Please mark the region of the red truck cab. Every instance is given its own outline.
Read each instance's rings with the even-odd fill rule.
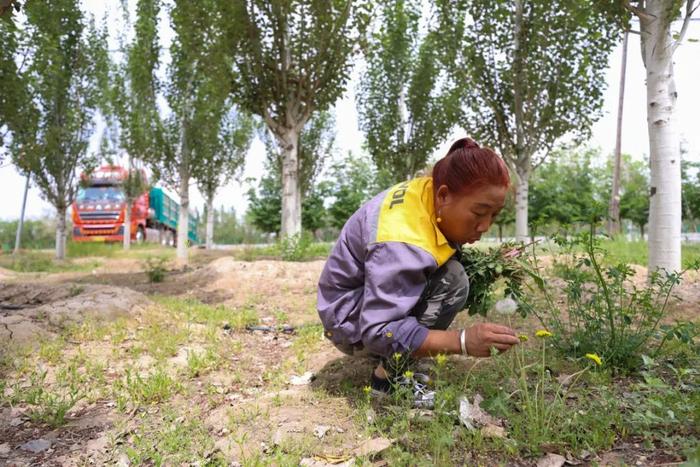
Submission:
[[[122,167],[110,165],[106,165],[87,175],[83,174],[81,178],[81,186],[72,207],[73,230],[72,235],[74,242],[119,242],[123,241],[126,204],[123,183],[127,176],[127,171]],[[149,213],[149,191],[145,190],[142,194],[137,197],[131,207],[131,239],[137,242],[144,241],[146,234],[146,230]],[[142,175],[145,182],[145,171]]]

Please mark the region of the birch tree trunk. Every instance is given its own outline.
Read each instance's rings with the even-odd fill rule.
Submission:
[[[524,85],[522,48],[521,39],[523,23],[523,0],[515,0],[515,8],[513,34],[513,69],[515,78],[513,85],[515,128],[516,135],[515,162],[517,177],[517,183],[515,196],[516,240],[526,242],[528,238],[528,210],[529,178],[531,172],[530,157],[523,154],[524,142],[523,124],[524,120],[523,85]]]
[[[214,230],[214,209],[213,205],[214,195],[210,193],[207,197],[206,204],[207,215],[206,224],[206,249],[211,250],[214,244],[213,240]]]
[[[132,201],[130,191],[133,189],[131,185],[132,181],[132,176],[131,159],[130,155],[127,155],[127,184],[125,192],[125,200],[123,232],[123,250],[130,250],[131,238],[131,210],[133,199]]]
[[[670,35],[670,21],[667,2],[657,0],[647,1],[646,12],[650,17],[640,21],[644,43],[642,48],[646,67],[647,99],[647,118],[650,148],[650,181],[649,242],[649,272],[662,268],[670,272],[681,270],[681,179],[680,140],[675,120],[675,113],[677,94],[674,81],[672,56],[675,44]]]
[[[189,210],[189,171],[185,164],[181,163],[179,189],[178,193],[180,200],[179,217],[178,221],[176,257],[177,261],[180,265],[186,265],[188,260],[188,250],[187,246],[188,238]]]
[[[130,250],[131,238],[131,209],[132,205],[131,201],[128,197],[125,201],[125,213],[124,217],[123,238],[123,250]]]
[[[528,157],[527,163],[516,166],[517,180],[515,196],[515,207],[516,241],[528,241],[528,200],[529,188],[530,166]]]
[[[295,129],[291,129],[280,137],[282,149],[282,204],[281,237],[290,237],[301,233],[301,187],[299,181],[299,170],[298,151],[299,131]]]
[[[66,208],[65,207],[61,208],[57,208],[57,215],[56,238],[55,247],[56,259],[61,260],[65,259],[66,253]]]

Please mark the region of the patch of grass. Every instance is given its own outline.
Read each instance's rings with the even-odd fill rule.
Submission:
[[[42,340],[39,347],[38,353],[40,358],[47,362],[56,365],[61,359],[64,351],[66,347],[66,343],[64,337],[57,337],[57,338]]]
[[[129,329],[127,321],[123,318],[119,318],[112,323],[109,335],[111,343],[116,346],[124,342],[128,337],[129,333]]]
[[[269,418],[269,409],[262,409],[258,404],[249,404],[233,409],[229,409],[227,415],[227,426],[231,432],[235,432],[240,428],[261,418]]]
[[[10,255],[0,255],[0,267],[12,270],[18,272],[40,272],[53,273],[83,271],[89,271],[101,265],[101,261],[75,262],[70,259],[60,260],[55,260],[52,252],[42,252],[28,252],[22,253],[16,256]]]
[[[105,322],[99,321],[93,318],[87,317],[81,324],[73,324],[67,325],[64,334],[74,340],[79,341],[96,341],[103,340],[110,332],[110,324]]]
[[[114,382],[114,392],[118,410],[125,411],[130,404],[135,407],[163,402],[182,390],[182,386],[167,374],[163,368],[159,367],[153,372],[145,377],[128,367],[125,371],[124,377]]]
[[[142,329],[138,330],[136,336],[136,340],[141,348],[145,350],[152,356],[158,360],[162,360],[176,355],[179,347],[188,341],[189,333],[187,329],[181,328],[177,322],[168,323],[163,321],[151,318]]]
[[[70,366],[59,371],[54,385],[49,385],[47,381],[48,370],[41,368],[36,368],[30,372],[26,381],[16,381],[12,383],[6,383],[0,395],[4,402],[13,405],[27,405],[29,409],[28,414],[32,421],[46,424],[52,427],[65,425],[67,412],[74,407],[77,402],[85,397],[84,381],[79,375],[76,368]]]
[[[194,298],[184,298],[168,296],[153,296],[153,300],[163,306],[170,312],[176,313],[182,316],[189,322],[194,322],[219,326],[227,322],[232,314],[232,310],[227,308],[222,305],[207,305]]]
[[[612,264],[621,262],[647,266],[648,262],[648,245],[646,241],[636,240],[638,241],[629,241],[620,238],[612,240],[608,239],[601,241],[601,246],[606,252],[606,256],[607,262]],[[682,258],[682,266],[686,267],[700,258],[700,244],[683,243],[681,248]]]
[[[200,376],[219,367],[221,362],[220,356],[211,348],[210,348],[203,352],[189,351],[187,353],[187,362],[186,373],[191,378],[195,378]]]
[[[412,393],[399,387],[389,399],[378,404],[359,388],[351,388],[346,393],[356,404],[359,423],[365,425],[370,434],[399,440],[382,455],[389,465],[488,465],[520,463],[529,464],[528,459],[550,452],[568,452],[576,456],[585,450],[594,453],[609,450],[619,441],[641,443],[643,449],[680,453],[689,460],[700,446],[700,397],[699,358],[692,344],[674,342],[674,353],[657,361],[645,358],[645,369],[637,375],[617,376],[595,365],[582,370],[581,364],[543,351],[544,341],[535,341],[501,355],[479,361],[466,372],[447,358],[436,358],[433,370],[433,387],[436,391],[436,408],[427,416],[412,416]],[[488,437],[478,429],[471,431],[457,422],[460,395],[466,395],[472,402],[476,393],[485,398],[480,407],[504,422],[506,437]],[[373,415],[368,422],[366,415],[369,410]],[[566,383],[556,377],[569,377]]]
[[[311,354],[324,341],[323,334],[323,327],[319,324],[301,326],[296,330],[296,334],[291,347],[294,352],[298,362],[301,363],[305,362],[307,356]]]
[[[162,247],[160,245],[152,243],[146,243],[140,244],[132,243],[129,250],[124,250],[121,242],[110,243],[98,242],[67,242],[67,256],[70,258],[93,257],[116,258],[140,258],[158,252],[159,256],[173,256],[172,248]]]
[[[645,447],[650,449],[659,447],[682,452],[689,458],[700,448],[700,374],[699,366],[700,358],[697,354],[689,360],[685,361],[681,358],[672,360],[655,360],[645,356],[641,378],[633,382],[622,395],[620,403],[626,414],[625,426],[629,429],[629,434],[639,436],[643,439]]]
[[[133,465],[191,465],[224,466],[229,464],[219,455],[210,456],[214,446],[214,442],[203,423],[196,414],[188,414],[179,417],[179,411],[168,407],[162,417],[148,416],[143,416],[138,428],[123,450]]]
[[[294,238],[290,240],[283,240],[272,245],[253,247],[247,247],[240,250],[234,251],[233,255],[235,259],[242,261],[253,261],[267,259],[271,259],[289,261],[307,261],[322,258],[326,258],[329,254],[334,244],[331,242],[316,242],[307,237],[302,237],[302,239]]]
[[[226,325],[235,330],[240,330],[249,325],[255,325],[260,321],[257,312],[251,307],[245,307],[241,309],[233,309],[220,305],[207,305],[193,298],[184,298],[160,296],[152,297],[154,301],[164,306],[167,310],[184,316],[188,322],[199,323],[219,327]]]

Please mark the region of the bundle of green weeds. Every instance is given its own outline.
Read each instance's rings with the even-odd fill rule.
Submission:
[[[528,245],[512,243],[505,243],[497,247],[486,249],[464,248],[460,257],[460,261],[464,268],[469,280],[469,292],[465,307],[470,315],[479,314],[485,316],[495,303],[498,291],[502,289],[504,298],[510,296],[516,300],[522,295],[522,287],[526,274],[524,265],[519,258],[523,253]],[[501,283],[505,287],[500,287]]]

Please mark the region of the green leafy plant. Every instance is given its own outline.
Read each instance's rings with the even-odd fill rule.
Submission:
[[[485,250],[474,248],[468,248],[463,250],[460,260],[469,279],[469,292],[465,306],[470,315],[479,314],[485,316],[495,303],[497,285],[501,282],[506,283],[502,293],[506,296],[521,297],[523,281],[527,276],[524,269],[527,265],[517,258],[524,252],[526,246],[509,243],[505,243],[498,247]]]
[[[281,258],[285,261],[302,261],[308,258],[308,252],[312,242],[312,237],[307,233],[302,234],[298,234],[291,236],[284,237],[279,241],[278,246]]]
[[[674,287],[679,284],[685,271],[673,272],[657,271],[650,273],[648,283],[642,287],[633,281],[635,271],[624,262],[606,266],[603,260],[605,254],[592,230],[569,239],[561,237],[554,238],[557,245],[573,250],[571,268],[578,269],[578,273],[563,274],[563,303],[551,292],[560,287],[555,287],[531,269],[527,269],[541,293],[543,303],[531,294],[519,296],[523,312],[534,314],[546,328],[552,330],[555,335],[554,344],[565,354],[580,357],[587,353],[598,353],[612,369],[635,370],[641,362],[640,355],[642,349],[652,349],[652,355],[659,355],[670,338],[688,336],[689,329],[682,323],[673,328],[661,328],[661,320],[666,314]],[[537,257],[532,252],[537,270]]]
[[[166,267],[167,259],[162,257],[158,257],[148,256],[144,262],[144,270],[149,280],[149,282],[154,283],[162,282],[164,279],[167,271]]]

